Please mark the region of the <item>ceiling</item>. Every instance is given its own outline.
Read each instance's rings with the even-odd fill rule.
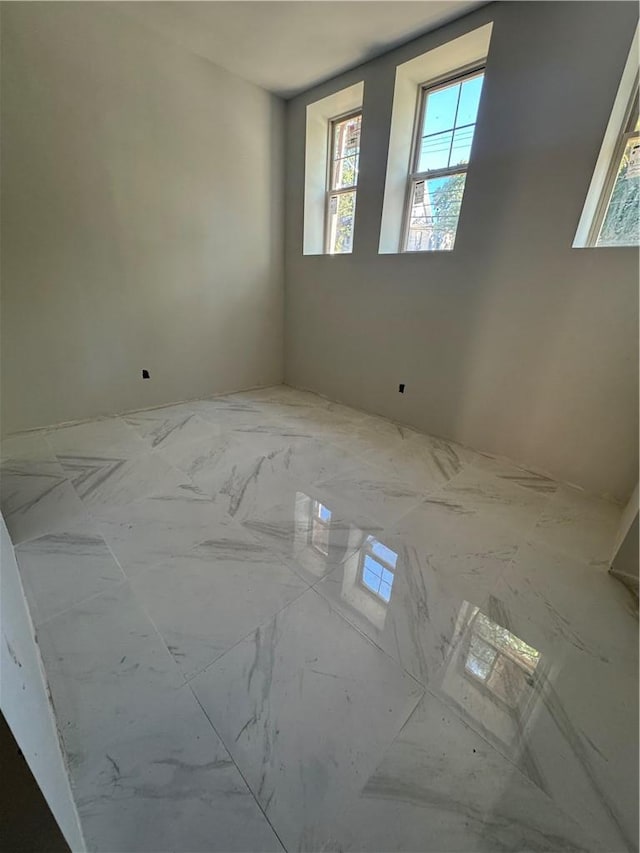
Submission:
[[[211,2],[156,2],[155,1],[118,3],[120,10],[197,54],[208,59],[234,73],[283,97],[289,97],[463,14],[484,3],[465,0],[337,0],[215,0]]]

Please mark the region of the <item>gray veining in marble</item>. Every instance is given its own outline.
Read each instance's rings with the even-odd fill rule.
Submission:
[[[124,506],[139,498],[180,486],[183,479],[178,471],[158,456],[150,452],[130,458],[123,457],[112,454],[99,456],[70,454],[58,455],[58,459],[75,490],[90,511],[98,512],[111,507]]]
[[[133,587],[183,673],[188,676],[207,666],[260,625],[269,621],[276,613],[303,593],[308,587],[280,558],[258,543],[238,525],[226,524],[211,530],[208,539],[190,550],[178,554],[135,577]]]
[[[192,411],[187,404],[177,406],[166,407],[124,416],[123,420],[137,432],[151,450],[170,446],[176,443],[191,442],[206,438],[213,439],[215,435],[220,433],[220,428],[208,423]]]
[[[86,517],[85,508],[65,475],[65,471],[57,461],[7,460],[0,465],[0,506],[14,545],[63,528],[74,522]]]
[[[618,853],[638,850],[638,621],[627,591],[605,571],[621,508],[497,458],[286,387],[279,386],[10,436],[0,446],[0,503],[14,542],[85,837],[91,851],[319,851],[591,851]]]
[[[355,797],[348,799],[332,830],[342,849],[383,850],[495,851],[500,850],[577,851],[593,849],[591,836],[515,768],[498,754],[435,698],[427,694]],[[312,838],[303,849],[316,849],[317,838]]]
[[[82,522],[24,543],[16,548],[16,557],[36,628],[42,622],[82,601],[107,590],[124,580],[123,572],[94,524]]]
[[[187,481],[171,489],[133,501],[125,506],[110,507],[95,512],[100,531],[128,577],[182,551],[188,550],[208,537],[217,525],[229,518],[223,507],[195,485]]]
[[[378,754],[389,746],[422,695],[420,686],[366,639],[352,630],[314,590],[310,590],[192,681],[191,686],[259,802],[287,849],[301,849],[306,835],[312,828],[316,836],[324,825],[328,831],[345,797],[356,794],[374,769]]]
[[[108,851],[231,850],[282,849],[233,763],[188,688],[180,688],[179,670],[125,581],[117,589],[94,598],[46,622],[39,635],[43,658],[49,677],[58,724],[66,748],[81,821],[91,849]]]

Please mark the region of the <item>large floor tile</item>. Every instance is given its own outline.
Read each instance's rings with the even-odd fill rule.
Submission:
[[[210,538],[188,551],[177,554],[134,578],[133,587],[184,675],[189,676],[205,667],[303,593],[309,587],[279,557],[260,545],[239,526],[226,524],[210,530]]]
[[[608,566],[611,559],[615,536],[621,517],[621,508],[615,504],[588,495],[578,489],[563,485],[559,487],[552,499],[547,503],[532,535],[535,540],[572,556]]]
[[[522,774],[435,698],[427,694],[374,769],[364,780],[358,793],[345,799],[342,811],[331,828],[316,827],[304,840],[303,850],[334,849],[369,851],[428,851],[434,853],[449,851],[546,851],[550,852],[602,849],[593,836],[557,806]],[[328,840],[332,847],[321,847]]]
[[[385,441],[382,447],[373,449],[367,452],[365,457],[394,476],[405,480],[423,492],[430,492],[446,483],[459,472],[464,464],[453,444],[445,441],[405,430],[403,440]]]
[[[184,687],[164,699],[145,720],[145,731],[122,730],[122,735],[94,765],[77,770],[74,774],[79,813],[89,850],[101,853],[158,853],[228,851],[247,853],[282,851],[282,847],[230,757],[188,688]]]
[[[149,449],[157,449],[170,446],[176,443],[192,442],[207,438],[212,439],[220,432],[220,428],[207,422],[192,411],[187,404],[177,406],[165,407],[123,416],[123,420],[134,429],[147,445]]]
[[[442,488],[442,495],[447,499],[458,503],[467,511],[476,513],[487,521],[509,526],[514,530],[528,532],[534,527],[550,499],[547,479],[525,472],[513,475],[512,471],[499,473],[472,465],[468,465],[448,483]]]
[[[539,649],[549,654],[555,654],[569,646],[605,663],[621,657],[637,656],[637,636],[638,626],[631,597],[627,589],[601,566],[577,559],[533,540],[521,546],[516,557],[502,576],[496,592],[507,608],[511,622],[522,635],[526,634]]]
[[[0,507],[14,545],[62,529],[75,522],[87,518],[87,512],[65,475],[65,471],[57,461],[10,461],[0,464]]]
[[[564,811],[591,832],[595,849],[606,851],[632,850],[637,842],[637,810],[633,793],[637,788],[637,765],[629,756],[637,756],[637,734],[631,721],[637,719],[637,665],[626,660],[613,668],[567,645],[552,654],[534,647],[535,636],[512,620],[507,603],[492,595],[481,608],[466,601],[461,605],[448,653],[428,684],[428,690],[513,764]],[[619,726],[614,732],[606,733],[614,720]]]
[[[330,496],[312,486],[304,486],[291,482],[287,489],[281,488],[276,503],[264,500],[242,516],[242,524],[255,537],[267,547],[287,560],[304,579],[313,584],[358,552],[368,536],[379,531],[380,526],[361,515],[336,509]]]
[[[181,681],[177,667],[125,581],[114,591],[96,597],[47,622],[40,631],[40,643],[81,818],[90,849],[106,853],[138,851],[280,850],[279,844],[229,756],[189,691],[178,689]]]
[[[184,477],[158,454],[151,452],[146,452],[129,458],[113,454],[97,456],[73,453],[58,456],[59,461],[77,493],[90,512],[98,514],[115,507],[122,507],[140,498],[178,488],[184,481]]]
[[[358,412],[354,412],[352,416],[344,416],[337,420],[331,411],[322,416],[326,422],[326,436],[349,452],[366,457],[376,453],[383,456],[392,449],[402,452],[403,446],[418,434],[409,428],[384,419]]]
[[[268,500],[272,500],[272,494],[279,489],[280,478],[269,464],[269,460],[286,447],[286,443],[281,438],[265,435],[258,437],[246,434],[240,435],[226,431],[213,442],[207,440],[173,446],[161,452],[170,463],[183,472],[201,489],[213,497],[231,516],[240,517],[260,502],[265,495]]]
[[[350,471],[366,468],[359,457],[330,442],[314,437],[306,437],[290,436],[283,448],[270,457],[269,462],[270,467],[286,476],[301,482],[314,483]]]
[[[401,478],[388,473],[374,465],[364,465],[354,471],[349,471],[318,483],[319,487],[341,507],[345,513],[350,512],[370,517],[374,521],[386,526],[392,525],[425,500],[426,494]]]
[[[8,436],[0,441],[0,463],[8,460],[17,461],[45,461],[56,462],[56,457],[46,438],[46,430],[37,430]]]
[[[489,594],[497,580],[509,566],[525,538],[522,530],[496,520],[459,503],[444,492],[437,492],[385,532],[415,554],[418,561],[437,574],[442,588],[455,595],[461,600],[481,601]]]
[[[57,455],[77,454],[98,456],[107,452],[123,456],[131,456],[137,453],[144,452],[145,446],[142,440],[137,434],[122,418],[112,417],[49,429],[46,434],[49,443]]]
[[[410,714],[423,691],[400,667],[341,619],[313,589],[309,591],[189,683],[287,849],[333,849],[333,822],[345,800],[359,791]],[[308,848],[306,840],[312,834],[314,848]]]
[[[273,420],[273,414],[268,403],[257,398],[242,398],[236,394],[222,397],[218,397],[197,401],[191,404],[195,413],[206,421],[219,427],[234,429],[245,426],[258,426]]]
[[[482,606],[488,600],[492,576],[494,585],[504,568],[500,559],[491,566],[485,557],[482,585],[473,574],[451,586],[442,562],[434,561],[429,552],[408,543],[396,535],[384,533],[366,537],[358,550],[350,555],[317,586],[317,590],[350,622],[394,659],[425,686],[430,684],[452,652],[452,648],[459,640],[457,628],[461,608],[468,600]],[[457,571],[452,559],[451,572]]]
[[[215,503],[212,497],[187,481],[178,486],[124,505],[95,512],[98,526],[126,574],[130,577],[175,554],[186,551],[211,535],[225,518],[229,518],[223,507]]]
[[[92,596],[110,589],[124,580],[124,574],[94,524],[84,521],[53,533],[28,541],[17,547],[15,552],[28,601],[36,627],[45,620]]]

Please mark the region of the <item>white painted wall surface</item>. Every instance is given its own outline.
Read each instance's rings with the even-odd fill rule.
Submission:
[[[572,243],[639,16],[636,3],[507,2],[495,3],[298,96],[287,105],[285,381],[481,450],[497,453],[592,491],[626,500],[638,477],[638,251],[632,248],[574,249]],[[406,255],[378,253],[396,66],[492,20],[494,28],[455,251]],[[302,255],[305,106],[357,81],[365,81],[360,168],[353,254],[336,257]],[[400,382],[407,383],[404,395],[397,393]]]
[[[179,47],[119,11],[117,3],[2,3],[2,418],[5,432],[280,382],[282,378],[282,220],[283,104],[279,99]],[[151,371],[151,381],[140,378],[143,367]]]
[[[622,579],[637,592],[638,588],[640,571],[639,546],[640,526],[639,519],[640,502],[639,485],[637,484],[623,513],[613,549],[611,564],[611,572]]]
[[[34,630],[27,606],[11,541],[3,518],[0,515],[0,627],[1,641],[0,664],[0,706],[10,728],[46,800],[72,851],[83,851],[85,848],[64,762]],[[4,779],[4,784],[10,787],[10,782]]]

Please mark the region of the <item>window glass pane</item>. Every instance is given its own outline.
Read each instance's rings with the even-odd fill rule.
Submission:
[[[326,507],[320,503],[318,503],[318,514],[321,519],[326,522],[330,521],[331,517],[331,511]]]
[[[598,246],[639,246],[640,238],[639,232],[640,226],[640,176],[635,167],[630,169],[630,158],[634,149],[640,151],[640,140],[634,139],[628,141],[622,157],[612,194],[596,244]],[[640,155],[634,154],[634,158]]]
[[[484,662],[479,660],[473,656],[469,655],[466,662],[465,667],[478,678],[483,681],[487,678],[490,672],[491,668],[490,664]]]
[[[473,635],[470,645],[473,655],[479,659],[487,662],[492,663],[496,656],[497,652],[491,646],[486,643],[476,635]]]
[[[380,542],[372,538],[370,541],[370,545],[371,549],[375,554],[383,559],[392,566],[395,567],[397,559],[397,554]]]
[[[382,567],[374,558],[367,554],[365,557],[364,564],[365,568],[370,572],[380,578],[382,574]]]
[[[337,189],[356,185],[358,175],[360,140],[361,114],[334,123],[333,128],[332,161],[333,161],[331,189]]]
[[[429,179],[414,183],[410,209],[407,245],[407,251],[451,250],[454,245],[460,210],[465,186],[466,174],[461,173],[445,177]]]
[[[328,250],[330,254],[343,253],[348,253],[352,252],[356,196],[356,191],[331,196],[329,203],[328,230]]]
[[[363,581],[365,585],[374,592],[378,592],[380,585],[380,578],[375,574],[368,569],[364,567],[363,574]]]
[[[365,554],[362,571],[362,580],[365,586],[380,597],[386,602],[390,601],[394,577],[393,573],[384,568],[371,554]]]
[[[382,573],[382,580],[391,585],[393,583],[394,575],[393,573],[383,568]]]
[[[452,142],[453,134],[451,130],[446,132],[426,137],[421,140],[420,151],[417,169],[418,172],[447,168],[449,162],[449,158]]]
[[[419,154],[416,170],[420,172],[437,170],[468,163],[484,76],[482,74],[462,82],[426,94],[423,128],[419,144]]]
[[[312,529],[311,544],[323,554],[328,555],[329,532],[329,528],[320,523],[316,519],[312,523]]]
[[[383,581],[380,585],[379,595],[384,601],[388,603],[391,597],[391,585]]]
[[[456,129],[453,138],[453,143],[449,160],[449,166],[468,165],[475,127],[473,124],[472,126]]]
[[[422,136],[429,135],[454,128],[456,111],[460,89],[460,84],[456,83],[441,89],[428,93],[424,113]]]
[[[333,185],[330,189],[340,189],[357,185],[359,162],[359,155],[343,157],[335,162],[334,168]]]
[[[479,105],[484,77],[484,73],[463,82],[460,97],[456,122],[456,127],[469,124],[475,124]]]

